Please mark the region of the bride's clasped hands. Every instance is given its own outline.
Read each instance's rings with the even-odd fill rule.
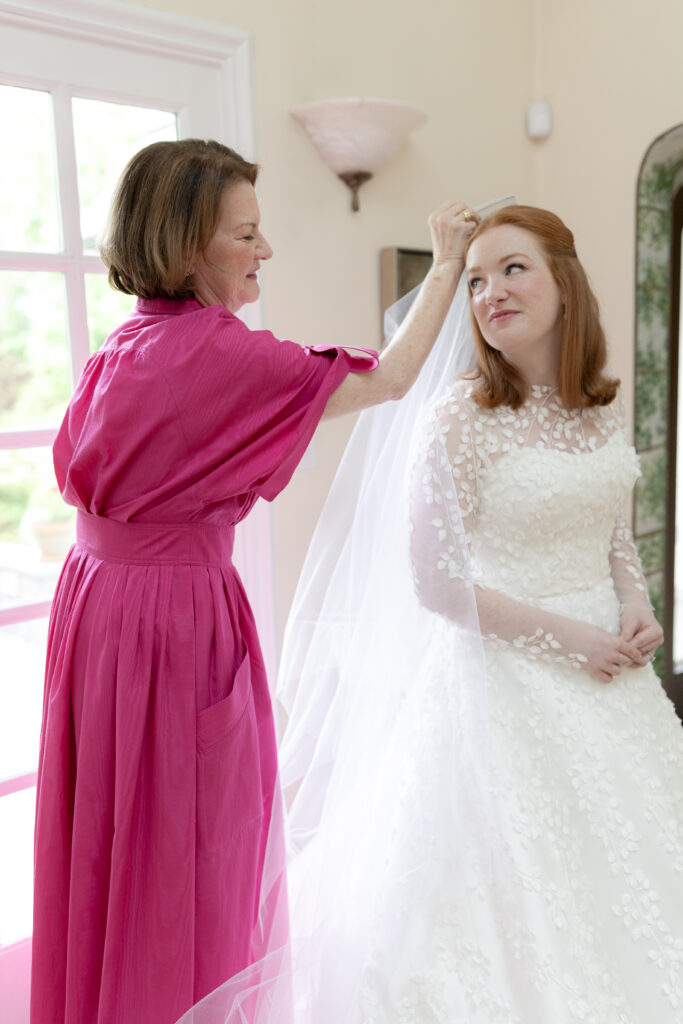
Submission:
[[[576,622],[570,630],[568,639],[572,650],[577,652],[575,656],[583,669],[600,682],[609,683],[626,668],[639,668],[649,664],[651,657],[640,644],[639,637],[645,637],[649,648],[655,633],[661,634],[661,629],[650,612],[650,624],[644,625],[646,618],[644,611],[637,611],[638,621],[644,624],[638,633],[625,628],[625,619],[622,615],[622,633],[614,634],[590,623]],[[631,621],[630,610],[627,621]],[[654,649],[661,643],[660,639]]]
[[[644,666],[653,659],[657,650],[664,641],[663,629],[655,617],[649,604],[641,603],[625,604],[622,611],[621,622],[621,638],[638,650],[640,657],[634,662],[638,666]]]

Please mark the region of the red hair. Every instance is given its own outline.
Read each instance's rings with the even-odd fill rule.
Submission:
[[[600,319],[598,302],[591,288],[585,271],[577,256],[572,233],[558,216],[548,211],[531,206],[513,205],[502,209],[479,225],[468,240],[465,250],[465,258],[472,243],[485,232],[502,225],[511,225],[530,233],[539,245],[550,270],[562,293],[565,312],[563,324],[558,385],[561,399],[566,409],[610,404],[614,399],[620,382],[604,374],[607,358],[607,345]],[[472,325],[478,361],[473,397],[482,407],[491,408],[504,404],[516,409],[525,401],[528,393],[528,383],[502,354],[486,342],[472,313]]]

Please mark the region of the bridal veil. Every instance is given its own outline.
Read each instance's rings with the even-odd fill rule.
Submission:
[[[417,596],[411,552],[411,496],[415,474],[420,472],[419,446],[434,424],[427,413],[475,361],[464,273],[440,335],[414,386],[402,400],[365,411],[359,417],[308,550],[286,631],[276,694],[281,723],[280,770],[283,804],[275,809],[265,863],[258,928],[254,937],[254,965],[207,997],[181,1019],[184,1024],[359,1024],[393,1001],[392,984],[419,969],[420,950],[440,905],[440,881],[445,873],[460,876],[463,884],[495,868],[494,811],[487,804],[489,756],[486,674],[472,586],[459,586],[457,623],[425,608]],[[457,564],[460,579],[468,584],[468,548],[455,503],[446,499],[448,472],[434,489],[433,504],[445,557]],[[414,299],[417,289],[392,307],[384,320],[389,342]],[[413,735],[415,721],[429,722],[429,737]],[[288,878],[284,881],[283,820]],[[424,758],[425,740],[430,752],[428,765]]]

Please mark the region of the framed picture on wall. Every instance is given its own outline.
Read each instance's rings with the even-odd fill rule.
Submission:
[[[384,337],[383,320],[385,310],[404,295],[422,283],[431,265],[432,259],[432,250],[425,250],[395,247],[389,247],[380,249],[380,307],[382,338]]]

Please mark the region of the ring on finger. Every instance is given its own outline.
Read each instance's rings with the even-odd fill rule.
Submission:
[[[463,212],[463,217],[465,221],[468,221],[472,219],[472,214],[470,210],[466,208]]]

